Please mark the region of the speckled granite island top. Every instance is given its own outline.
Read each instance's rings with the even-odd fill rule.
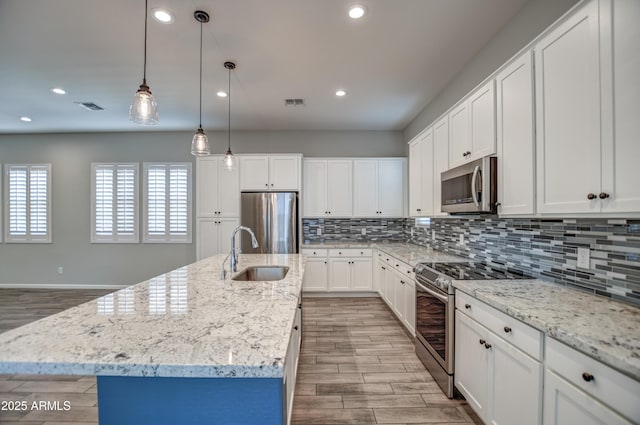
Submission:
[[[402,242],[367,242],[335,241],[319,243],[317,242],[301,245],[301,249],[311,249],[358,248],[366,248],[377,249],[413,267],[422,262],[457,262],[468,261],[469,259],[415,244]]]
[[[456,288],[544,332],[549,336],[593,357],[614,368],[640,381],[640,308],[578,291],[558,285],[537,280],[517,280],[473,281],[454,281]]]
[[[283,280],[268,282],[245,282],[220,279],[221,265],[225,255],[214,256],[13,330],[0,334],[0,374],[76,374],[126,376],[190,377],[282,377],[284,360],[295,315],[304,271],[304,255],[257,255],[240,254],[238,270],[252,265],[275,264],[289,266],[289,271]]]

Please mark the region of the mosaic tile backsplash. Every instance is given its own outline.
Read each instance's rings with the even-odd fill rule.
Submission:
[[[610,219],[569,219],[501,218],[460,218],[435,218],[427,225],[416,225],[414,219],[372,220],[303,219],[304,237],[308,241],[367,240],[403,240],[462,256],[484,261],[505,268],[515,269],[536,278],[554,282],[640,306],[640,220]],[[590,265],[588,269],[577,268],[577,251],[578,247],[590,249]],[[364,225],[367,229],[367,236],[362,236],[360,230]],[[460,235],[464,236],[464,245],[459,245]],[[316,234],[318,228],[322,230],[322,237]],[[435,230],[435,240],[431,237]]]

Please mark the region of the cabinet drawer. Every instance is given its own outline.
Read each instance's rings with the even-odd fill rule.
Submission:
[[[472,318],[508,342],[537,360],[542,361],[542,333],[534,328],[460,291],[456,291],[456,309]]]
[[[304,255],[311,257],[326,257],[327,255],[327,250],[325,249],[302,249],[301,252]]]
[[[547,367],[566,379],[572,384],[615,410],[632,421],[640,419],[640,383],[629,377],[582,353],[552,338],[547,337],[545,343],[546,347],[545,354],[545,363]]]
[[[329,256],[334,257],[372,257],[372,249],[362,249],[348,248],[346,249],[333,249],[329,250]]]

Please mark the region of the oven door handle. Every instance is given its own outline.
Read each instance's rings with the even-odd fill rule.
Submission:
[[[446,303],[448,303],[448,297],[438,293],[426,287],[420,283],[416,281],[416,285],[422,290],[442,301]]]
[[[478,174],[480,170],[480,166],[476,165],[473,172],[471,184],[471,188],[472,198],[477,208],[481,208],[477,197],[476,188],[476,182]]]

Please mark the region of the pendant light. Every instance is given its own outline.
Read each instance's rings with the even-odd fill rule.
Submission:
[[[129,110],[129,119],[132,121],[142,125],[156,125],[158,122],[158,115],[157,104],[147,84],[146,79],[147,40],[148,1],[149,0],[145,0],[145,26],[144,49],[144,62],[143,81],[139,88],[136,92]]]
[[[230,103],[231,99],[230,86],[231,71],[236,68],[236,63],[228,61],[224,63],[224,67],[228,70],[228,90],[227,94],[228,102],[228,149],[225,155],[224,162],[224,167],[227,171],[231,171],[235,168],[235,164],[236,160],[232,151],[230,142],[231,138],[231,107]]]
[[[205,133],[202,127],[201,121],[202,111],[202,43],[203,23],[209,22],[209,15],[203,11],[195,11],[194,14],[195,19],[200,23],[200,79],[199,122],[199,127],[193,137],[191,145],[191,153],[195,156],[206,156],[210,154],[210,149],[207,135]]]

